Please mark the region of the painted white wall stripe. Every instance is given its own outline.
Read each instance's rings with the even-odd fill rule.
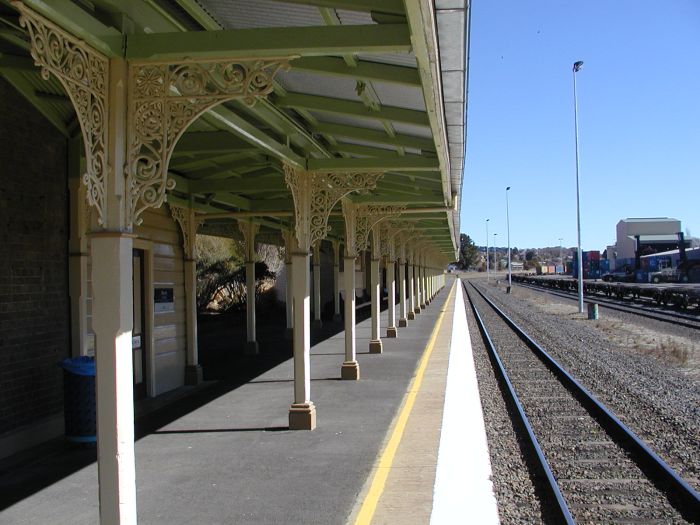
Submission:
[[[491,480],[492,473],[484,423],[462,291],[462,287],[459,282],[456,288],[454,315],[441,435],[439,448],[431,518],[431,525],[453,524],[469,522],[483,525],[499,523],[497,505]]]

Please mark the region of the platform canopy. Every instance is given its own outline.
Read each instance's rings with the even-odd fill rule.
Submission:
[[[357,202],[373,202],[407,206],[402,217],[415,223],[416,234],[452,260],[459,245],[459,212],[464,160],[469,2],[465,0],[70,0],[23,0],[26,5],[104,55],[142,61],[179,61],[195,63],[216,59],[288,59],[289,68],[277,72],[271,94],[251,105],[240,99],[221,103],[203,113],[179,139],[170,158],[168,178],[176,184],[168,190],[168,203],[191,207],[209,216],[208,225],[227,220],[225,214],[245,212],[258,217],[264,231],[280,230],[292,222],[293,199],[284,179],[284,163],[305,170],[349,171],[372,170],[386,172],[374,190],[351,198]],[[29,39],[10,0],[0,0],[0,73],[67,137],[81,133],[71,102],[55,77],[44,80],[29,55]],[[331,217],[331,237],[343,236],[341,205]]]

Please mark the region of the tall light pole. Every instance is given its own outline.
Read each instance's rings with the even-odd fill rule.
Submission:
[[[486,221],[486,264],[487,280],[487,284],[490,280],[489,265],[489,253],[488,236],[489,238],[488,229],[488,224],[490,219],[487,218]]]
[[[562,252],[562,244],[563,238],[559,238],[558,240],[559,240],[560,255],[559,260],[560,258],[560,265],[562,268],[562,273],[564,273],[564,268]]]
[[[493,235],[494,239],[493,244],[494,264],[493,266],[494,270],[494,272],[496,272],[498,268],[496,257],[497,257],[496,248],[495,243],[496,245],[496,236],[499,234],[495,233]]]
[[[512,280],[511,271],[511,250],[510,246],[509,225],[509,207],[508,198],[510,187],[509,185],[506,189],[507,226],[507,232],[508,254],[508,280],[507,293],[511,293]]]
[[[577,95],[576,82],[576,74],[583,66],[583,61],[578,61],[573,64],[573,81],[574,101],[575,123],[575,140],[576,162],[576,190],[577,212],[577,233],[578,237],[577,252],[578,284],[578,304],[580,313],[584,313],[583,290],[583,269],[582,265],[583,261],[581,247],[581,233],[580,210],[580,194],[579,171],[579,150],[578,127]]]

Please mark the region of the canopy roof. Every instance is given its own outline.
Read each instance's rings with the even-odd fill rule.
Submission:
[[[284,0],[54,0],[25,0],[26,4],[104,54],[138,60],[291,57],[291,69],[277,74],[273,93],[250,108],[242,101],[225,102],[204,113],[177,142],[169,167],[169,176],[177,183],[167,198],[170,203],[195,206],[199,211],[220,217],[229,212],[271,213],[257,218],[264,229],[278,229],[292,222],[293,200],[284,180],[282,162],[306,169],[387,171],[373,192],[351,197],[357,202],[388,203],[407,206],[403,217],[414,221],[418,234],[452,259],[459,245],[459,203],[463,174],[466,103],[466,65],[469,9],[467,0]],[[21,92],[67,137],[79,133],[71,103],[56,79],[44,80],[28,55],[29,43],[8,0],[0,0],[0,73]],[[332,236],[343,236],[340,213],[331,216]]]

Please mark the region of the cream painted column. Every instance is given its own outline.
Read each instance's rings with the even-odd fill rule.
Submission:
[[[356,337],[355,316],[355,307],[356,303],[355,288],[355,257],[346,253],[344,260],[344,269],[343,276],[345,297],[344,306],[344,339],[345,357],[341,367],[341,379],[348,380],[360,380],[360,375],[359,364],[356,359],[356,352],[355,341]]]
[[[408,266],[407,270],[408,274],[407,278],[408,294],[408,307],[407,319],[411,320],[415,319],[416,309],[416,299],[414,279],[414,250],[411,246],[408,262]]]
[[[356,298],[355,289],[355,261],[360,252],[357,239],[357,206],[343,198],[342,205],[345,228],[345,234],[344,249],[345,247],[343,277],[345,298],[344,305],[344,360],[341,367],[341,380],[360,380],[360,368],[356,358],[356,338],[355,315]]]
[[[82,172],[80,163],[81,137],[76,137],[69,140],[68,155],[68,169],[69,173],[68,184],[70,200],[69,222],[70,226],[69,249],[69,290],[71,314],[71,353],[72,357],[87,355],[87,298],[88,276],[88,252],[87,233],[90,229],[86,189],[79,176]]]
[[[285,258],[284,256],[286,282],[285,289],[286,330],[285,337],[287,339],[292,339],[293,329],[293,304],[292,281],[292,260],[291,255],[295,244],[294,239],[294,231],[286,228],[282,233],[285,245]]]
[[[256,336],[256,293],[255,260],[256,256],[255,249],[255,237],[259,229],[259,224],[249,220],[239,220],[238,225],[243,236],[245,248],[246,286],[246,338],[245,353],[252,355],[259,353],[259,347]]]
[[[387,259],[386,264],[386,278],[388,298],[387,321],[387,332],[386,336],[389,338],[395,338],[397,335],[395,308],[396,299],[395,272],[395,261]]]
[[[321,272],[320,249],[320,245],[321,241],[314,244],[313,251],[313,296],[314,326],[318,328],[322,327],[321,312]]]
[[[183,237],[184,274],[185,280],[186,320],[187,344],[187,362],[185,370],[185,383],[189,385],[195,385],[203,382],[203,372],[198,360],[197,319],[196,294],[196,234],[198,227],[203,221],[197,217],[193,208],[183,208],[170,205],[171,214],[180,227]]]
[[[370,280],[371,296],[371,331],[369,345],[369,352],[373,354],[382,353],[383,347],[380,335],[380,291],[380,277],[379,273],[380,269],[379,238],[379,229],[376,225],[372,230],[372,244],[370,270],[371,270]]]
[[[421,309],[425,309],[427,305],[426,289],[425,282],[425,259],[424,255],[421,255],[421,263],[418,268],[419,276],[419,285],[421,302],[420,305]]]
[[[340,311],[340,284],[339,280],[340,264],[340,242],[337,240],[333,240],[332,244],[334,256],[333,275],[334,306],[334,313],[333,322],[340,322],[342,318]]]
[[[407,300],[406,293],[407,295],[406,276],[406,261],[404,257],[399,257],[399,308],[400,312],[399,323],[399,327],[406,327],[408,318],[407,315]]]
[[[313,430],[316,426],[316,412],[314,404],[310,399],[310,285],[309,272],[310,255],[308,251],[298,250],[292,253],[292,284],[294,328],[293,332],[294,366],[294,403],[290,406],[289,419],[289,425],[291,430]]]
[[[285,181],[293,196],[295,212],[295,234],[297,249],[292,256],[294,319],[294,384],[295,398],[289,412],[289,421],[290,429],[299,430],[303,429],[312,430],[316,425],[316,409],[310,398],[310,320],[309,287],[309,251],[312,245],[325,237],[330,229],[327,223],[331,210],[342,197],[354,191],[373,189],[383,173],[344,173],[310,172],[284,163]]]

